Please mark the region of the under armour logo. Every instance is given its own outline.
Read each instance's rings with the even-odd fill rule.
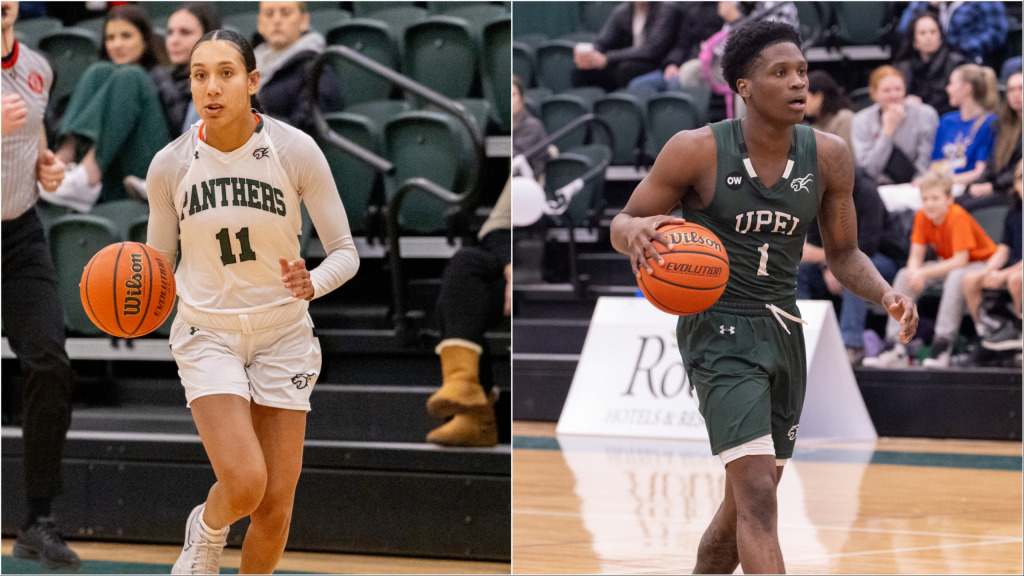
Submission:
[[[297,389],[303,389],[314,383],[316,378],[316,373],[308,373],[306,374],[298,374],[292,377],[291,381],[295,385]]]
[[[190,335],[193,335],[200,330],[201,329],[199,329],[195,327],[190,327]]]
[[[269,156],[269,147],[264,147],[262,148],[256,148],[253,153],[253,157],[258,160]]]
[[[720,325],[720,334],[725,334],[727,330],[729,334],[735,334],[735,327],[733,326],[728,327],[728,329],[723,325]]]
[[[809,192],[811,191],[807,187],[807,185],[813,177],[813,174],[808,174],[801,178],[794,178],[791,182],[791,186],[794,191],[799,191],[803,190]]]
[[[194,154],[194,158],[196,159],[200,158],[199,157],[198,151],[195,151]]]
[[[795,425],[789,430],[788,434],[788,438],[791,440],[795,440],[797,436],[799,425]]]

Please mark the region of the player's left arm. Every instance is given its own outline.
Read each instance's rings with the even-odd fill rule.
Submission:
[[[882,305],[902,326],[900,336],[902,341],[909,342],[916,331],[918,320],[916,305],[913,299],[897,292],[883,279],[871,261],[858,247],[856,211],[853,200],[854,172],[854,161],[851,153],[844,141],[835,136],[816,131],[819,168],[818,172],[824,189],[821,194],[818,220],[828,268],[840,283],[865,300]]]

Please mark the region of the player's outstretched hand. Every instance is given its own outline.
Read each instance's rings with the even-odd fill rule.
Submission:
[[[657,215],[648,217],[633,217],[629,222],[626,229],[626,238],[631,267],[633,274],[639,276],[641,265],[650,275],[654,271],[648,263],[647,257],[655,258],[659,266],[664,266],[664,261],[651,242],[656,241],[671,249],[673,246],[665,236],[658,232],[658,228],[666,224],[682,224],[686,222],[684,219],[669,215]]]
[[[283,258],[279,258],[279,263],[281,267],[282,281],[296,299],[312,300],[314,293],[314,289],[310,277],[309,271],[306,269],[304,260],[300,258],[294,261],[290,262]]]
[[[900,322],[901,328],[899,335],[900,339],[903,343],[909,343],[914,336],[916,332],[919,320],[916,304],[913,299],[903,294],[894,291],[890,291],[883,296],[882,303],[884,307],[892,317]]]

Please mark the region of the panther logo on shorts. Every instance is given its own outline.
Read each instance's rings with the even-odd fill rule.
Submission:
[[[791,440],[795,440],[797,436],[799,425],[794,425],[789,431],[788,434],[788,438]]]
[[[309,373],[305,374],[298,374],[292,377],[292,382],[299,390],[307,388],[311,384],[315,383],[316,377],[316,373]]]

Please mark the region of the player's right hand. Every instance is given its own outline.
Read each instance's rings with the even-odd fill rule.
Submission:
[[[658,215],[647,217],[632,217],[626,227],[626,238],[628,254],[633,275],[639,276],[641,266],[650,274],[654,272],[646,258],[654,258],[659,266],[664,266],[664,261],[651,242],[656,241],[670,249],[674,246],[667,237],[658,232],[658,228],[666,224],[682,224],[686,222],[684,219],[669,215]]]
[[[0,118],[0,134],[5,135],[19,129],[24,126],[27,120],[27,107],[24,101],[16,94],[3,94],[0,98],[0,114],[2,114],[2,118]]]
[[[916,333],[918,325],[919,318],[915,301],[908,296],[894,291],[890,291],[883,296],[882,303],[884,307],[892,317],[900,322],[901,328],[899,335],[900,340],[904,343],[909,343]]]

